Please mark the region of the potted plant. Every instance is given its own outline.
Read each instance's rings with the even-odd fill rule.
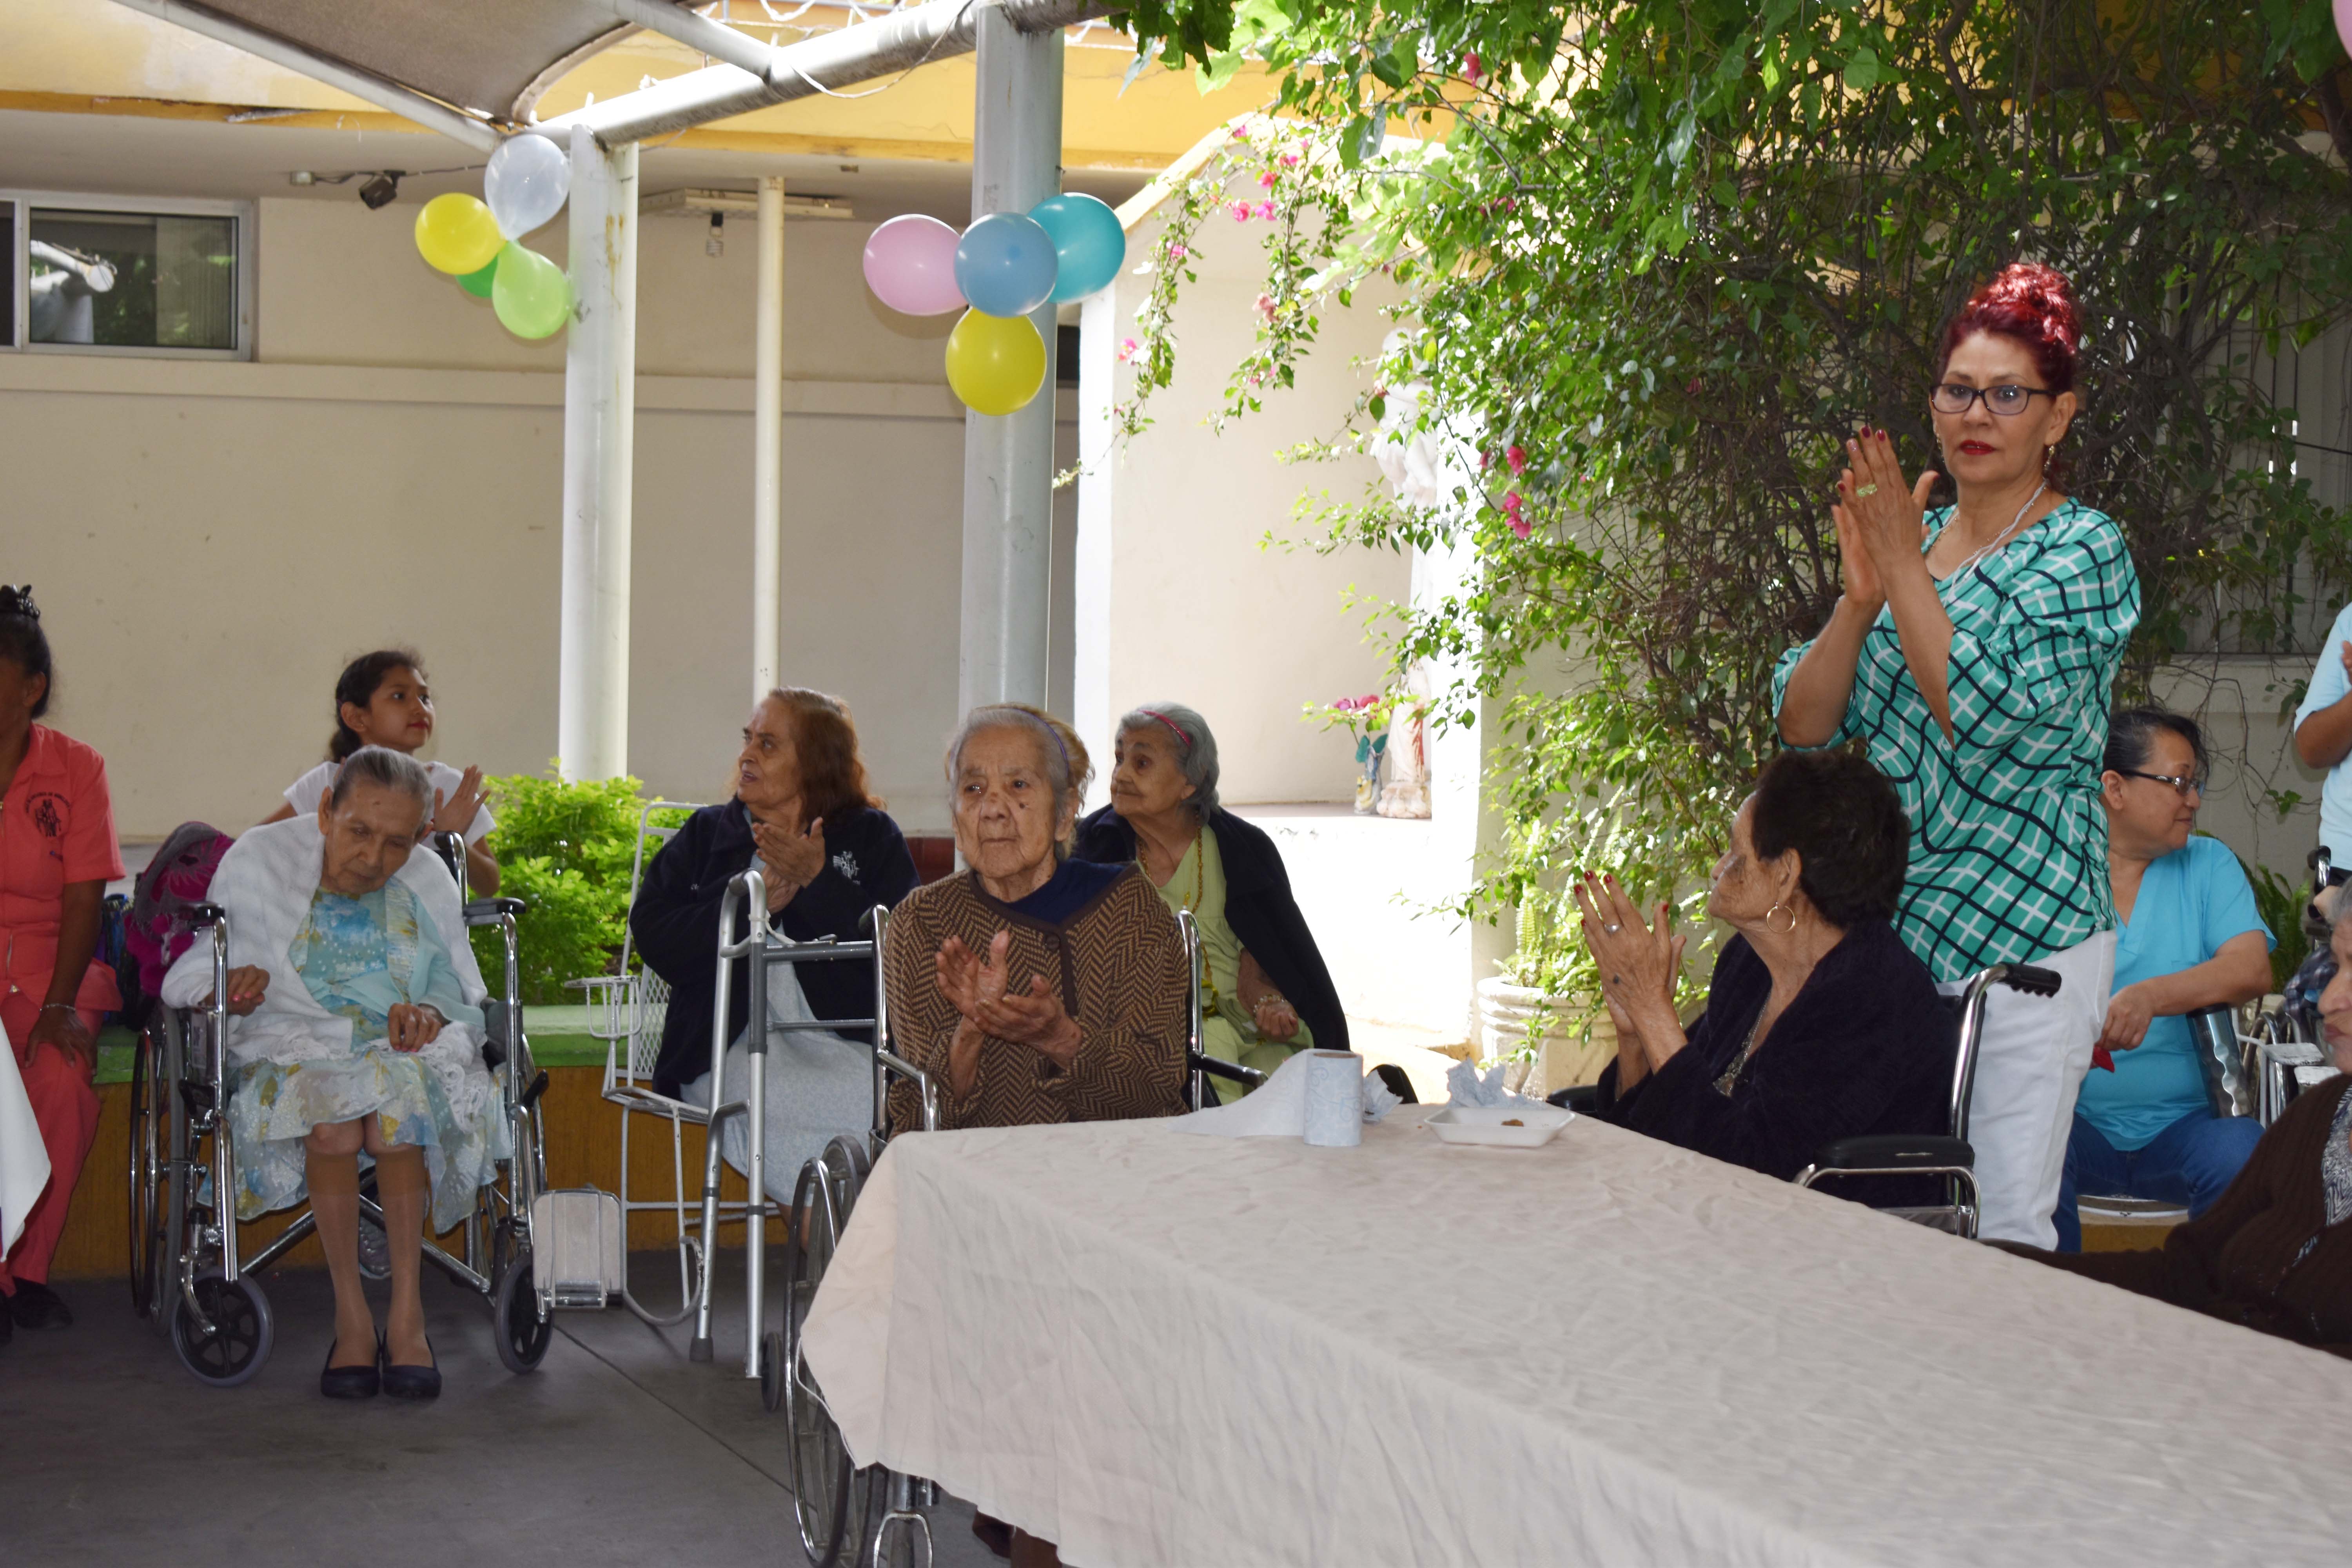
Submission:
[[[1325,727],[1344,725],[1356,739],[1355,758],[1358,770],[1353,798],[1356,815],[1374,815],[1380,804],[1380,776],[1388,742],[1391,700],[1377,692],[1355,698],[1341,698],[1318,709],[1309,708],[1309,715],[1319,715]]]
[[[1617,1049],[1616,1032],[1604,1006],[1597,1005],[1586,954],[1572,914],[1560,918],[1558,897],[1529,889],[1517,911],[1517,950],[1498,964],[1498,973],[1476,983],[1479,1057],[1507,1063],[1506,1084],[1521,1093],[1538,1096],[1596,1080]]]

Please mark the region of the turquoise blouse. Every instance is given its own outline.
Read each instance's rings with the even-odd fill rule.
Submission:
[[[2123,531],[2105,514],[2071,500],[1990,555],[1937,584],[1953,627],[1948,689],[1955,737],[1948,742],[1906,667],[1890,608],[1865,633],[1848,709],[1831,745],[1860,739],[1871,762],[1895,784],[1912,826],[1908,869],[1895,930],[1940,982],[1952,982],[1995,963],[2032,961],[2069,948],[2116,925],[2106,866],[2106,824],[2097,798],[2113,679],[2140,615],[2140,589]],[[1773,701],[1778,710],[1808,642],[1788,651],[1773,672]],[[1928,548],[1952,516],[1949,507],[1929,516]]]
[[[447,1021],[481,1028],[482,1014],[467,1004],[446,945],[407,887],[395,880],[356,900],[319,889],[289,949],[289,960],[315,1000],[329,1012],[352,1019],[354,1052],[386,1038],[389,1008],[402,1003],[429,1005]]]

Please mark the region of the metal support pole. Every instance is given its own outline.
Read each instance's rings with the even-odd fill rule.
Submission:
[[[570,269],[577,301],[567,343],[557,751],[564,777],[606,779],[627,772],[638,149],[632,143],[607,150],[583,127],[571,134]]]
[[[960,694],[961,709],[996,701],[1047,702],[1049,677],[1049,614],[1052,552],[1051,494],[1055,396],[1054,308],[1049,302],[1032,317],[1045,342],[1045,384],[1031,405],[1005,417],[967,413],[963,525]],[[1001,211],[1024,212],[1059,189],[1064,37],[1058,30],[1024,35],[996,4],[976,5],[977,72],[972,217]]]
[[[781,683],[781,540],[782,521],[781,444],[783,268],[783,180],[779,176],[761,177],[758,190],[757,307],[755,326],[753,529],[752,699],[755,702]]]

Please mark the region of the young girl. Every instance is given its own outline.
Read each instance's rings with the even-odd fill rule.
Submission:
[[[301,775],[283,792],[286,803],[264,822],[315,814],[344,760],[364,745],[378,745],[412,756],[431,738],[435,723],[433,705],[418,654],[407,648],[374,651],[352,661],[342,672],[335,689],[336,731],[330,740],[329,759]],[[437,807],[428,826],[430,832],[461,832],[467,843],[468,885],[476,895],[493,896],[501,883],[499,864],[482,844],[496,821],[482,801],[480,767],[469,765],[463,772],[435,760],[425,763],[435,790]]]

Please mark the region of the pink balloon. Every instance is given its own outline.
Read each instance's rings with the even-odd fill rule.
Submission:
[[[2352,52],[2352,0],[2334,0],[2333,14],[2339,38],[2348,52]]]
[[[892,310],[909,315],[927,316],[961,310],[967,306],[954,276],[958,232],[947,224],[926,215],[904,215],[887,221],[875,230],[864,248],[863,275],[876,296]]]

